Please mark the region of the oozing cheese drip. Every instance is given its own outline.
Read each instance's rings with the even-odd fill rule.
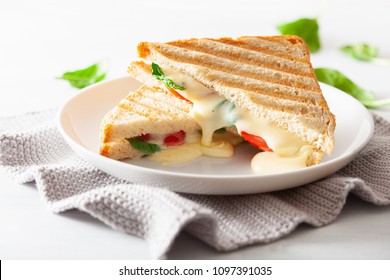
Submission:
[[[262,136],[261,137],[265,140],[267,144],[279,157],[283,157],[295,155],[299,151],[302,146],[307,144],[299,138],[287,131],[281,129],[272,123],[266,120],[257,118],[250,114],[248,111],[241,110],[240,118],[236,121],[236,126],[239,132],[244,131],[250,134]]]
[[[190,144],[185,144],[175,147],[171,149],[165,149],[148,156],[149,159],[157,162],[164,165],[182,164],[193,160],[203,155],[202,154],[199,143],[194,143]]]
[[[254,157],[251,163],[252,168],[255,173],[263,174],[288,171],[300,168],[306,167],[307,160],[312,150],[312,147],[291,133],[281,129],[272,123],[255,117],[248,111],[237,107],[222,96],[207,88],[195,80],[187,76],[172,69],[164,68],[164,73],[167,78],[172,79],[175,83],[183,86],[185,90],[177,90],[180,94],[189,100],[194,104],[190,114],[202,129],[202,145],[207,146],[211,145],[213,133],[218,129],[235,125],[239,132],[245,131],[250,134],[257,135],[263,138],[267,144],[274,152],[261,152]]]
[[[312,152],[312,147],[309,145],[305,145],[300,148],[298,152],[290,156],[281,156],[274,152],[262,152],[255,155],[251,162],[252,169],[255,173],[262,174],[268,174],[279,173],[281,170],[285,172],[294,170],[306,167],[306,162],[308,157]]]
[[[196,143],[188,143],[169,149],[164,149],[149,156],[149,160],[150,159],[164,165],[172,165],[185,163],[193,160],[203,155],[218,158],[224,158],[231,157],[234,152],[234,148],[229,142],[225,141],[217,140],[219,141],[212,141],[209,146],[203,146],[200,142]]]
[[[237,110],[235,110],[235,106],[223,97],[218,95],[195,80],[172,69],[164,68],[164,73],[167,78],[172,79],[175,83],[183,86],[186,90],[176,90],[182,95],[193,103],[193,107],[190,114],[202,129],[202,144],[207,146],[211,144],[213,133],[220,128],[232,126],[237,118]]]
[[[203,155],[216,158],[227,158],[232,156],[234,152],[233,146],[240,142],[242,138],[234,135],[228,132],[218,133],[214,134],[211,144],[207,146],[201,144],[201,138],[200,133],[186,133],[185,144],[177,146],[167,147],[162,148],[160,151],[148,156],[149,159],[164,165],[173,165],[182,164],[193,160]],[[149,141],[150,144],[153,141]]]

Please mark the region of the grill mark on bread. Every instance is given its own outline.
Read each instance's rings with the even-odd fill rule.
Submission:
[[[222,71],[220,74],[215,73],[207,75],[209,79],[218,81],[219,82],[223,81],[226,85],[233,88],[237,88],[237,92],[243,89],[250,91],[253,91],[253,94],[262,94],[288,100],[293,100],[309,104],[319,104],[324,101],[320,93],[313,95],[313,92],[308,91],[287,86],[279,85],[273,83],[263,82],[259,84],[259,81],[254,79],[246,79],[245,82],[242,81],[241,76],[225,75],[224,76]],[[142,62],[132,63],[133,73],[139,73],[147,71],[151,66]],[[157,80],[153,77],[149,75],[161,88],[165,87],[163,83]],[[144,75],[137,75],[136,78],[138,78]]]
[[[169,105],[163,106],[161,101],[159,107],[159,102],[154,99],[150,98],[143,98],[136,101],[138,102],[136,103],[130,100],[126,100],[129,102],[122,102],[117,106],[125,110],[132,111],[134,114],[143,116],[154,121],[162,119],[162,118],[167,119],[174,119],[183,114],[183,111],[178,109],[174,107],[169,107]],[[150,111],[154,112],[152,116],[147,112],[152,112]]]
[[[222,75],[217,73],[207,74],[207,78],[215,81],[215,85],[220,84],[226,87],[233,88],[237,88],[237,93],[244,90],[249,92],[253,95],[264,95],[274,97],[281,99],[294,101],[306,103],[307,105],[311,105],[320,104],[323,102],[323,96],[319,93],[313,95],[312,91],[310,92],[305,90],[299,89],[292,87],[265,82],[260,82],[254,79],[246,79],[244,83],[239,76],[231,75]]]
[[[192,107],[192,105],[186,101],[183,100],[178,98],[171,93],[161,81],[157,80],[158,82],[157,86],[155,87],[155,91],[144,92],[143,97],[146,97],[155,101],[157,106],[161,107],[161,104],[165,104],[167,109],[172,108],[177,109],[177,112],[181,113],[186,112],[184,113],[189,113]],[[157,96],[155,92],[159,91],[158,92],[166,95],[166,99],[161,99],[161,97]]]
[[[155,102],[155,100],[151,99],[143,98],[145,99],[140,99],[136,102],[125,100],[129,102],[122,102],[117,106],[124,110],[131,111],[134,115],[143,116],[153,121],[157,121],[163,119],[173,119],[177,118],[177,114],[181,114],[180,110],[166,110],[166,107],[158,106]],[[154,114],[150,114],[151,111]]]
[[[135,158],[134,149],[123,139],[138,136],[144,133],[153,133],[162,134],[175,132],[179,130],[192,131],[196,131],[200,129],[197,123],[190,117],[188,113],[192,106],[186,102],[175,97],[156,86],[143,86],[135,92],[129,93],[126,98],[122,99],[111,111],[107,113],[102,122],[100,138],[103,148],[102,152],[109,157],[120,158],[128,157]],[[113,145],[113,141],[117,142],[122,140],[122,143]],[[124,149],[120,152],[119,148]]]
[[[303,62],[304,63],[310,63],[310,53],[308,48],[306,44],[302,38],[292,35],[288,35],[284,36],[259,36],[255,37],[251,36],[242,36],[237,39],[246,43],[246,44],[261,47],[265,50],[273,52],[278,53],[284,54],[293,58],[294,60]]]
[[[290,100],[285,103],[274,103],[271,97],[268,97],[264,95],[262,96],[255,94],[251,94],[249,91],[248,96],[249,98],[265,107],[272,107],[273,110],[281,112],[291,113],[297,115],[303,116],[307,119],[308,123],[312,122],[316,122],[318,120],[318,116],[322,116],[328,119],[326,112],[322,107],[300,103],[295,103]],[[312,129],[317,128],[317,126],[313,126]]]
[[[308,77],[304,77],[263,67],[258,67],[243,63],[237,63],[227,57],[223,57],[223,58],[208,54],[189,50],[174,46],[165,44],[153,43],[152,49],[159,54],[173,61],[194,65],[198,68],[202,67],[206,68],[210,71],[219,71],[224,73],[224,75],[230,74],[240,76],[244,78],[250,78],[262,81],[276,83],[276,84],[292,86],[298,88],[314,91],[318,91],[317,82],[313,79]],[[157,53],[151,52],[151,58]]]
[[[186,49],[191,50],[217,56],[222,56],[229,57],[233,60],[243,63],[257,66],[262,65],[274,70],[306,77],[311,77],[311,69],[307,63],[300,62],[290,58],[290,59],[273,54],[269,54],[262,51],[257,51],[249,49],[244,46],[237,46],[221,42],[217,40],[207,39],[200,40],[192,39],[187,40],[175,41],[167,44]]]
[[[260,36],[254,37],[246,36],[242,36],[234,40],[230,38],[210,39],[215,41],[249,50],[266,53],[267,54],[291,60],[307,63],[308,61],[305,56],[303,50],[299,51],[295,48],[285,46],[286,40],[281,41],[273,36],[269,38]]]
[[[186,102],[175,97],[170,92],[163,90],[164,86],[161,82],[161,88],[157,87],[153,87],[152,91],[143,91],[142,94],[137,93],[135,94],[130,94],[123,100],[117,105],[122,108],[131,111],[134,106],[138,104],[143,106],[149,110],[155,112],[159,112],[160,116],[180,116],[184,114],[188,114],[190,111],[192,106]],[[165,94],[167,98],[163,99],[161,98],[161,94]],[[161,93],[157,96],[156,92]]]

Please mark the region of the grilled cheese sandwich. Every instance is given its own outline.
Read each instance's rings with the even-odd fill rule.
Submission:
[[[264,140],[265,145],[261,146],[262,150],[267,149],[268,152],[264,151],[258,154],[252,162],[252,167],[255,172],[260,173],[264,172],[269,173],[273,172],[269,168],[265,169],[263,167],[271,164],[275,168],[275,172],[281,170],[286,171],[306,167],[313,150],[312,146],[291,133],[278,127],[271,122],[254,116],[247,110],[236,106],[223,96],[219,95],[214,91],[204,86],[195,80],[172,69],[163,69],[166,78],[170,79],[185,88],[182,90],[175,90],[183,97],[194,104],[190,112],[191,117],[200,125],[202,132],[202,144],[205,146],[210,146],[214,132],[219,129],[228,127],[235,126],[239,134],[248,139],[248,135],[259,137]]]
[[[244,139],[263,151],[253,158],[251,166],[255,173],[270,173],[293,170],[319,163],[324,153],[331,153],[334,143],[335,120],[324,99],[310,63],[309,53],[306,45],[302,39],[296,36],[274,36],[268,37],[248,36],[235,39],[230,38],[212,39],[193,39],[162,43],[143,42],[138,45],[138,52],[143,61],[132,62],[129,67],[129,72],[133,77],[150,86],[156,87],[178,100],[188,108],[187,117],[199,127],[199,142],[188,144],[198,154],[208,154],[200,151],[220,145],[212,141],[218,129],[224,128],[229,132],[222,142],[222,147],[231,138]],[[166,149],[149,157],[165,162],[158,157],[172,158],[171,162],[179,161],[184,152],[185,144],[175,150]],[[233,153],[223,153],[226,157]]]

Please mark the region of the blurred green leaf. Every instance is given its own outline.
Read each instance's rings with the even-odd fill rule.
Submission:
[[[318,24],[317,19],[303,18],[295,21],[282,24],[278,25],[277,27],[281,34],[286,35],[296,35],[302,38],[307,44],[311,52],[313,53],[319,50],[321,46],[320,42],[319,33],[319,28]]]
[[[318,81],[322,82],[337,88],[349,94],[361,102],[365,106],[368,108],[377,108],[390,105],[390,99],[376,100],[374,94],[370,91],[368,91],[362,88],[355,83],[339,71],[337,70],[326,68],[315,68],[314,70]]]
[[[378,55],[378,48],[374,46],[362,43],[354,45],[347,45],[340,48],[341,51],[345,53],[358,60],[366,61],[370,61],[377,57]]]
[[[80,89],[88,86],[103,80],[106,76],[107,71],[106,70],[103,64],[104,63],[96,63],[86,68],[67,72],[66,72],[58,79],[66,80],[74,87]]]

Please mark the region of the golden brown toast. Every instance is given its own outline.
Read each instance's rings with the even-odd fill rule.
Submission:
[[[139,57],[156,63],[162,67],[169,67],[187,75],[209,88],[214,90],[239,107],[248,109],[253,116],[270,121],[282,129],[288,131],[314,147],[314,157],[310,164],[319,162],[325,152],[330,154],[334,145],[334,139],[335,119],[324,98],[310,62],[310,55],[307,46],[303,40],[295,35],[265,37],[257,36],[245,36],[234,39],[230,38],[211,39],[207,38],[182,40],[165,43],[142,42],[138,46]],[[144,82],[159,83],[148,77],[147,72],[148,64],[138,62],[129,66],[129,73]]]

